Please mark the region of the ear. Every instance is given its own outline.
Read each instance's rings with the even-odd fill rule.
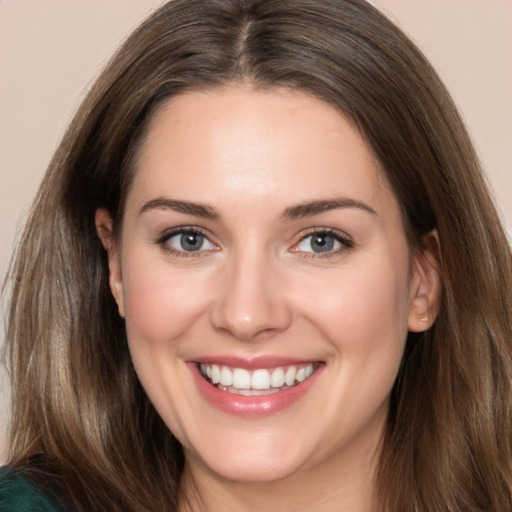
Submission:
[[[423,247],[415,249],[413,254],[408,323],[408,331],[419,332],[425,331],[431,327],[438,315],[441,292],[441,286],[438,266],[440,250],[440,246],[437,231],[434,230],[425,237]]]
[[[112,217],[106,208],[100,208],[96,211],[95,218],[96,230],[101,241],[108,254],[109,276],[109,283],[111,291],[118,305],[120,317],[124,318],[124,300],[122,278],[119,249],[118,244],[115,238],[113,230],[113,221]]]

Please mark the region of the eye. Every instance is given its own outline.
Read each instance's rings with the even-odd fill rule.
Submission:
[[[348,238],[336,232],[326,230],[321,231],[317,231],[304,236],[296,246],[294,251],[299,251],[309,253],[323,254],[336,253],[341,251],[344,249],[353,248],[353,243]]]
[[[180,228],[167,233],[160,238],[157,243],[164,247],[169,252],[185,256],[189,253],[195,253],[205,251],[210,251],[218,249],[203,233],[196,229],[186,228]]]

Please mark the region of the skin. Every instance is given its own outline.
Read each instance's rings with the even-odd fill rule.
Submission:
[[[372,493],[372,480],[387,415],[390,392],[398,370],[408,330],[426,330],[434,320],[439,284],[431,253],[414,251],[407,244],[399,206],[369,148],[353,125],[334,108],[303,93],[286,90],[255,91],[248,86],[234,85],[220,89],[190,92],[172,99],[153,118],[127,198],[120,240],[113,238],[111,217],[104,208],[97,211],[98,232],[109,254],[110,286],[125,320],[133,364],[147,393],[167,425],[183,445],[186,461],[182,485],[192,510],[226,511],[263,510],[311,510],[364,512],[379,509]],[[253,419],[223,412],[202,397],[186,362],[227,355],[235,357],[269,356],[292,357],[321,363],[321,372],[305,395],[279,413]],[[185,252],[177,235],[163,241],[163,234],[180,227],[198,227],[207,237],[200,251]],[[216,219],[147,204],[161,198],[199,203],[217,211]],[[284,214],[298,204],[343,198],[359,203],[295,217]],[[350,247],[338,242],[329,253],[314,253],[310,232],[328,229],[349,240]]]

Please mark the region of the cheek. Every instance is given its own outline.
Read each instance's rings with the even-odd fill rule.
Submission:
[[[201,283],[208,283],[208,277],[204,275],[204,271],[183,271],[172,269],[163,261],[147,261],[143,258],[137,258],[135,253],[133,258],[125,263],[123,271],[123,285],[126,314],[126,323],[128,336],[131,345],[138,343],[155,346],[159,345],[166,346],[181,335],[202,313],[207,305],[205,290]]]
[[[340,272],[337,276],[325,281],[323,286],[318,286],[317,293],[310,295],[308,301],[303,310],[308,319],[321,329],[323,338],[329,341],[333,349],[331,363],[336,375],[333,387],[339,390],[337,397],[329,406],[332,417],[339,417],[339,411],[352,410],[351,418],[341,418],[340,422],[362,425],[386,403],[400,366],[407,336],[408,300],[408,286],[409,282],[407,260],[394,260],[389,257],[359,269],[351,268],[350,272]]]
[[[346,335],[358,346],[369,344],[381,344],[387,336],[392,339],[402,339],[407,331],[408,305],[408,284],[407,267],[397,268],[391,261],[387,266],[379,262],[378,266],[366,266],[360,269],[348,269],[329,276],[321,282],[312,282],[307,295],[308,299],[304,304],[304,315],[317,318],[317,322],[329,333],[326,337],[333,340],[340,338],[344,339]]]
[[[408,264],[406,258],[377,258],[374,262],[367,261],[360,267],[350,266],[315,286],[316,293],[310,294],[303,308],[303,314],[321,330],[323,339],[329,340],[333,349],[331,362],[336,374],[336,387],[340,390],[340,403],[332,404],[332,415],[337,416],[336,408],[348,403],[352,404],[357,417],[364,418],[387,399],[398,372],[407,336],[408,298]]]

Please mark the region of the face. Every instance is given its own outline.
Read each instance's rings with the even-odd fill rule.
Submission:
[[[99,209],[96,220],[109,255],[111,289],[126,320],[127,335],[135,370],[157,411],[184,447],[187,466],[233,480],[254,481],[276,480],[322,467],[340,467],[351,462],[372,459],[384,429],[390,392],[400,364],[408,329],[426,330],[433,286],[427,258],[415,254],[408,246],[398,204],[369,148],[353,125],[331,106],[299,92],[282,90],[258,91],[234,86],[223,89],[188,93],[172,99],[152,121],[127,198],[120,240],[112,240],[109,213]]]

